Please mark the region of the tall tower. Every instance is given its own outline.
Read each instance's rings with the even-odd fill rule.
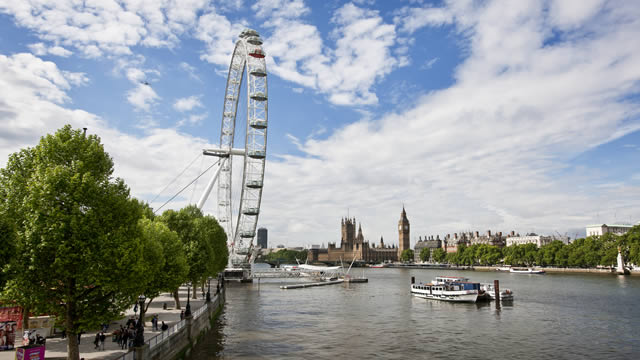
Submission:
[[[398,256],[399,260],[403,251],[410,248],[410,225],[406,215],[406,212],[403,205],[403,211],[402,209],[401,217],[398,223],[399,239]]]

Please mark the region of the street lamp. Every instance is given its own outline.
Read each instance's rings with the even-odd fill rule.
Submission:
[[[187,284],[188,290],[187,303],[185,312],[185,316],[191,316],[190,298],[190,296],[191,282],[188,282]]]
[[[211,277],[209,277],[208,280],[208,286],[206,296],[206,302],[210,302],[211,301],[210,288]]]
[[[144,295],[139,295],[138,301],[140,308],[140,317],[137,324],[136,335],[134,339],[134,346],[139,347],[144,345],[144,305],[146,299]]]

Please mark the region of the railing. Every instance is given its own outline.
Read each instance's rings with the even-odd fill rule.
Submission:
[[[145,343],[149,345],[150,350],[167,340],[173,335],[183,328],[186,324],[186,320],[181,320],[168,328],[167,330],[145,341]],[[113,360],[136,360],[135,351],[130,351]],[[193,320],[197,318],[201,315],[206,312],[207,308],[207,302],[205,304],[192,313]],[[211,303],[215,304],[218,300],[218,295],[214,295],[211,300]]]
[[[182,320],[170,327],[166,330],[150,339],[145,341],[149,346],[150,349],[154,348],[157,345],[161,343],[175,333],[185,326],[186,322],[185,320]]]

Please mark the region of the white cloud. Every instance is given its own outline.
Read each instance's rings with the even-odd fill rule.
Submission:
[[[201,114],[190,114],[188,117],[183,119],[178,122],[177,127],[179,128],[186,125],[190,125],[192,126],[201,124],[203,120],[204,120],[208,117],[208,113],[203,113]]]
[[[640,48],[636,38],[640,37],[640,7],[634,3],[608,4],[602,12],[573,21],[568,34],[555,26],[556,13],[539,2],[489,2],[485,4],[450,2],[441,11],[451,13],[452,23],[467,48],[468,56],[456,69],[454,86],[422,96],[407,110],[357,122],[336,131],[325,140],[311,139],[299,144],[304,156],[284,155],[268,164],[261,222],[275,237],[282,236],[308,243],[339,241],[339,208],[362,221],[365,238],[376,241],[382,235],[389,244],[398,240],[394,230],[403,202],[407,207],[414,237],[468,230],[563,232],[593,222],[596,215],[638,219],[640,215],[640,186],[622,182],[611,187],[597,186],[603,183],[599,175],[572,169],[569,162],[577,155],[603,143],[640,129],[640,104],[624,99],[640,90]],[[299,224],[296,232],[286,225]],[[299,212],[302,206],[312,212]]]
[[[203,82],[200,78],[196,73],[196,68],[192,66],[185,62],[181,62],[179,65],[180,69],[184,71],[188,74],[191,79],[196,80],[200,82]]]
[[[127,98],[128,102],[132,105],[138,110],[150,111],[150,107],[160,99],[160,98],[150,85],[144,84],[139,84],[127,93]]]
[[[18,25],[31,29],[43,40],[70,47],[75,47],[87,57],[96,58],[105,53],[112,55],[126,55],[132,53],[131,47],[138,45],[153,47],[173,47],[179,42],[179,37],[194,27],[197,22],[198,14],[209,7],[209,0],[160,1],[150,0],[128,0],[116,1],[112,0],[79,2],[72,0],[47,1],[40,0],[27,3],[20,1],[3,1],[0,7],[0,11],[13,16]],[[51,54],[65,56],[67,50],[57,46],[48,50]]]
[[[149,128],[141,135],[137,136],[124,133],[117,130],[98,116],[79,109],[72,109],[62,106],[68,103],[69,97],[66,93],[77,81],[69,79],[70,74],[77,74],[60,69],[55,63],[46,61],[27,53],[23,53],[10,56],[0,55],[0,88],[11,88],[10,92],[5,92],[0,100],[0,119],[3,129],[0,133],[0,167],[4,167],[10,153],[18,151],[22,148],[36,145],[42,135],[54,132],[66,124],[70,124],[75,128],[88,127],[88,133],[99,135],[105,148],[114,159],[115,175],[123,178],[132,190],[132,195],[148,201],[169,183],[177,172],[166,169],[183,169],[186,165],[200,149],[210,146],[204,139],[181,133],[175,129]],[[195,166],[187,171],[181,178],[164,193],[165,198],[174,194],[199,173],[199,169]],[[177,209],[187,204],[189,194],[180,197],[168,206]],[[147,118],[149,124],[154,125],[153,119]],[[152,204],[157,208],[161,203]]]
[[[175,101],[173,105],[174,109],[181,112],[190,111],[197,107],[203,107],[203,106],[200,100],[201,96],[194,95],[189,97],[184,98],[180,98]]]
[[[326,94],[332,103],[340,105],[367,105],[377,103],[378,99],[371,90],[376,81],[383,78],[396,68],[408,64],[404,56],[394,57],[390,50],[395,44],[395,26],[384,21],[377,11],[360,8],[350,3],[346,4],[335,11],[332,21],[336,26],[331,34],[335,41],[335,49],[326,48],[317,28],[302,21],[300,17],[310,13],[301,1],[262,1],[253,6],[260,16],[270,16],[263,25],[274,30],[265,41],[270,71],[285,79]]]
[[[50,54],[62,57],[68,57],[72,55],[72,52],[62,47],[58,46],[48,47],[43,43],[39,42],[41,43],[36,43],[28,45],[29,48],[35,55],[40,56]]]

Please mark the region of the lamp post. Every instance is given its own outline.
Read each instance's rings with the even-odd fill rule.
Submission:
[[[185,316],[191,316],[190,297],[190,290],[192,285],[191,282],[188,282],[187,284],[188,290],[187,303],[185,311]]]
[[[209,303],[211,301],[210,288],[211,277],[209,277],[208,280],[208,286],[206,296],[206,302]]]
[[[139,295],[138,301],[140,308],[140,317],[137,324],[136,335],[134,339],[134,346],[139,347],[144,345],[144,305],[146,299],[144,295]]]

